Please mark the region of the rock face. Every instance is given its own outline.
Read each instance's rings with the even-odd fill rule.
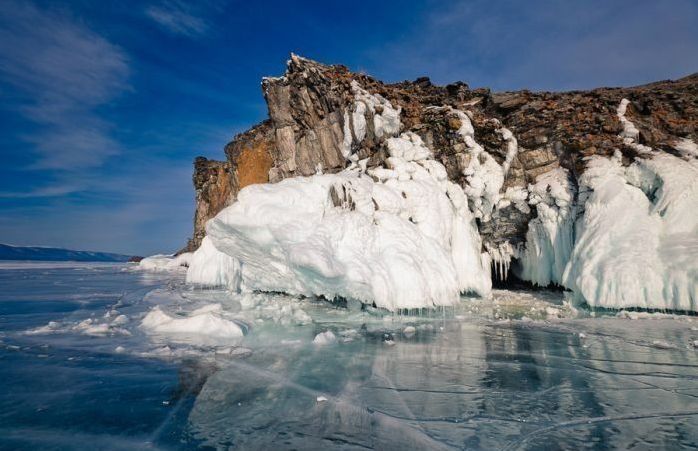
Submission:
[[[239,190],[253,183],[277,182],[288,177],[337,172],[355,163],[371,167],[383,165],[387,157],[385,140],[402,132],[418,134],[446,169],[449,179],[464,187],[476,215],[484,246],[493,256],[525,242],[529,223],[537,214],[536,210],[520,205],[520,193],[543,176],[560,167],[567,169],[574,187],[586,166],[586,157],[594,155],[611,156],[620,152],[623,164],[628,165],[648,148],[680,156],[690,153],[698,137],[698,73],[676,81],[664,81],[631,88],[608,88],[560,93],[527,91],[494,93],[487,89],[471,89],[463,83],[435,87],[427,78],[393,84],[386,84],[337,64],[331,67],[292,54],[284,77],[264,79],[262,85],[269,112],[269,119],[236,137],[224,150],[228,161],[220,162],[197,158],[195,164],[196,208],[194,234],[187,247],[191,251],[200,245],[206,221],[235,200]],[[484,187],[472,168],[497,168],[503,180],[485,178]],[[619,108],[622,99],[629,100],[622,115]]]

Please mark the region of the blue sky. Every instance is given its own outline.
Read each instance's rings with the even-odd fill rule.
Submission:
[[[47,245],[145,255],[173,251],[184,245],[192,229],[193,191],[191,184],[192,159],[198,155],[223,159],[223,146],[235,135],[267,116],[260,89],[261,76],[281,74],[290,51],[328,63],[340,63],[390,82],[427,75],[440,84],[463,79],[475,88],[561,90],[633,84],[683,76],[698,71],[698,4],[695,0],[525,1],[262,1],[212,0],[187,3],[180,0],[43,2],[0,0],[0,242]]]

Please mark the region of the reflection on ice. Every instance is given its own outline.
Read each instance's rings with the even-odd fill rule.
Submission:
[[[322,447],[398,449],[467,448],[497,449],[505,447],[526,449],[544,447],[551,442],[570,449],[599,446],[625,448],[635,443],[654,448],[696,443],[698,414],[695,350],[657,352],[646,345],[649,338],[641,330],[624,339],[607,334],[617,328],[627,336],[628,324],[599,324],[593,320],[584,324],[586,339],[565,330],[569,323],[554,327],[528,323],[495,324],[448,321],[439,332],[417,333],[413,340],[402,340],[394,347],[380,346],[380,340],[369,338],[331,347],[297,347],[278,352],[272,348],[260,349],[244,361],[232,361],[208,379],[196,401],[189,418],[197,437],[209,444],[228,443],[247,449],[259,449],[282,443],[282,448],[311,448]],[[660,325],[669,329],[657,334],[668,341],[677,341],[687,330],[674,322]],[[317,396],[327,397],[327,402],[317,403]]]

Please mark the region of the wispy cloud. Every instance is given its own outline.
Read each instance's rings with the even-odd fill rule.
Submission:
[[[39,197],[59,197],[79,191],[81,188],[78,184],[69,183],[67,184],[55,184],[40,188],[36,188],[26,192],[8,191],[0,191],[0,198],[11,199],[25,199]]]
[[[37,158],[34,169],[73,170],[101,165],[108,157],[119,153],[119,145],[111,136],[112,125],[99,114],[98,108],[114,99],[129,88],[127,80],[129,75],[128,58],[122,50],[92,30],[84,23],[63,11],[41,9],[31,3],[25,2],[4,1],[0,13],[0,81],[14,88],[19,100],[14,106],[17,112],[39,126],[38,131],[24,138],[33,145]]]
[[[177,0],[165,0],[158,4],[149,6],[145,11],[146,15],[167,31],[171,33],[192,37],[203,35],[208,31],[209,26],[207,22],[203,17],[204,9],[200,3],[198,5]]]

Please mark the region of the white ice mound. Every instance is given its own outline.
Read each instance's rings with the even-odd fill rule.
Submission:
[[[186,276],[186,282],[191,284],[214,287],[221,286],[236,290],[239,288],[240,280],[239,261],[233,257],[217,250],[208,236],[205,236],[199,248],[192,256]]]
[[[576,243],[563,277],[564,285],[590,305],[615,308],[636,307],[698,311],[698,202],[698,162],[694,160],[686,161],[668,154],[657,154],[647,159],[639,159],[627,168],[622,167],[619,153],[613,158],[592,157],[580,181],[580,204],[584,204],[584,215],[576,223]]]
[[[327,331],[317,334],[313,340],[313,343],[317,345],[322,346],[331,344],[336,343],[337,339],[332,331]]]
[[[139,269],[148,271],[161,272],[180,270],[178,269],[189,266],[189,265],[194,253],[188,252],[176,256],[159,254],[144,258],[144,259],[139,262]]]
[[[148,332],[160,334],[175,334],[198,335],[217,338],[238,338],[244,336],[243,331],[239,325],[232,321],[220,316],[221,304],[213,304],[191,312],[186,316],[177,317],[164,312],[159,306],[154,307],[144,318],[141,323],[141,327]]]
[[[490,290],[489,268],[482,263],[480,238],[462,189],[448,180],[443,166],[431,158],[431,153],[416,134],[407,133],[387,141],[388,152],[387,167],[362,171],[356,166],[340,173],[286,179],[276,184],[250,185],[240,192],[236,203],[221,212],[207,224],[208,237],[215,248],[239,261],[239,270],[232,265],[225,271],[217,259],[198,257],[209,248],[196,251],[189,270],[190,275],[227,272],[231,281],[240,274],[240,289],[283,292],[295,295],[321,295],[331,299],[337,297],[360,300],[390,310],[451,305],[458,301],[460,292],[474,292],[485,296]]]

